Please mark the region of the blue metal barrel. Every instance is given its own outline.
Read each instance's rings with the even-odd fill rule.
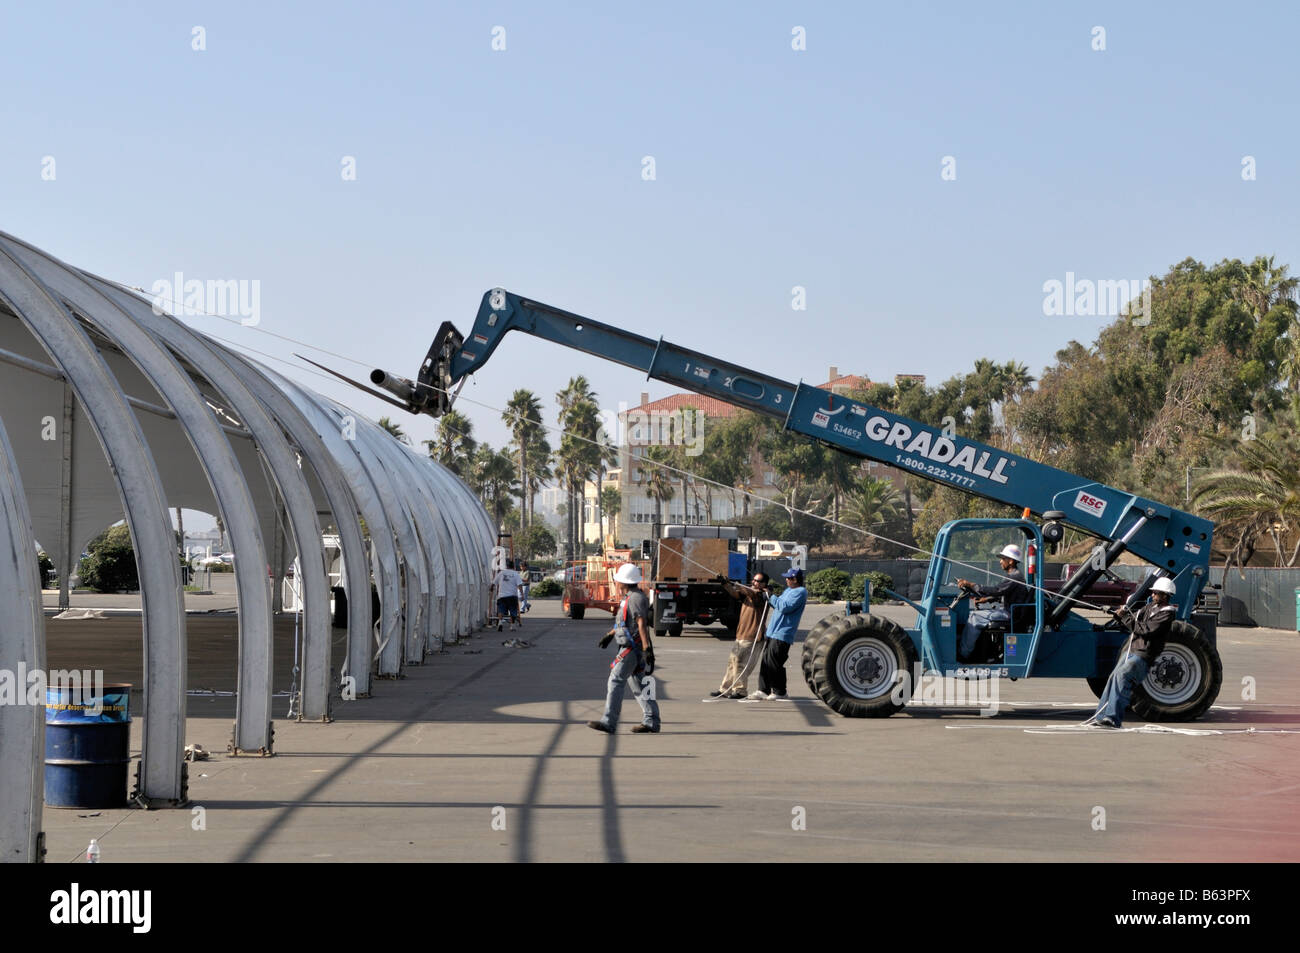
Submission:
[[[89,685],[77,690],[74,686],[60,685],[47,688],[45,774],[45,804],[56,808],[112,808],[125,806],[130,749],[129,684],[103,685],[101,693]]]

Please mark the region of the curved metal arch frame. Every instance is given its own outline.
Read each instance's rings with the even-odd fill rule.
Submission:
[[[45,671],[45,631],[40,582],[35,563],[35,541],[31,532],[31,519],[14,454],[0,420],[0,668],[10,673]],[[45,746],[45,710],[42,704],[27,704],[25,679],[15,681],[14,690],[21,695],[16,704],[0,705],[0,752],[6,752],[6,762],[0,772],[0,862],[40,862],[43,854],[42,824],[44,768],[41,755]]]
[[[271,720],[273,631],[272,594],[261,571],[268,557],[250,488],[227,437],[193,381],[172,355],[124,309],[96,288],[78,272],[17,240],[2,239],[11,255],[18,245],[24,265],[114,344],[130,360],[176,416],[179,426],[194,452],[230,535],[234,551],[246,554],[235,569],[238,604],[239,639],[236,708],[232,747],[237,752],[273,752]]]
[[[71,313],[6,247],[0,246],[0,299],[34,335],[69,382],[107,458],[123,504],[139,567],[145,652],[142,748],[137,795],[146,801],[181,803],[187,798],[183,760],[186,701],[186,634],[179,566],[162,484],[147,442],[111,370]]]
[[[315,502],[307,480],[284,433],[291,428],[276,420],[228,362],[228,358],[207,340],[169,315],[156,313],[148,302],[98,277],[94,282],[140,324],[201,373],[240,418],[266,460],[276,488],[284,505],[301,569],[304,632],[299,720],[328,720],[329,712],[330,615],[328,578]]]
[[[321,439],[350,486],[362,517],[366,522],[371,543],[371,555],[378,568],[377,579],[380,591],[380,617],[376,624],[378,631],[368,627],[375,639],[374,643],[349,640],[348,674],[354,679],[356,697],[364,697],[370,693],[370,680],[373,656],[380,655],[395,638],[400,646],[401,610],[401,572],[396,539],[376,484],[352,440],[346,440],[338,422],[327,413],[317,396],[259,363],[258,370],[267,376],[306,417]],[[362,593],[349,593],[349,601],[363,601],[368,616],[370,611],[369,582]],[[368,558],[365,563],[368,572],[372,560]]]

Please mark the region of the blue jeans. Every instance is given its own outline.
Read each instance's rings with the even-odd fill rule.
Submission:
[[[1145,679],[1149,665],[1148,661],[1129,652],[1123,661],[1115,669],[1110,676],[1100,698],[1095,720],[1108,719],[1117,727],[1122,726],[1123,715],[1128,709],[1133,689]]]
[[[971,612],[963,629],[958,649],[958,659],[962,661],[969,659],[983,630],[988,628],[995,623],[1006,624],[1010,622],[1010,613],[1004,608],[999,608],[976,610]]]
[[[631,688],[643,712],[642,724],[652,728],[660,728],[659,708],[654,697],[655,685],[653,677],[644,675],[644,658],[640,647],[622,634],[627,630],[620,629],[617,637],[619,650],[611,669],[607,685],[607,697],[602,721],[612,729],[617,726],[623,702],[624,692],[624,682]]]

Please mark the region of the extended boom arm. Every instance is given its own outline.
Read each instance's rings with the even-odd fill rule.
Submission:
[[[468,340],[444,321],[414,383],[376,370],[370,380],[400,397],[411,412],[439,416],[451,406],[453,388],[488,360],[507,331],[521,331],[643,371],[648,376],[782,420],[784,427],[847,453],[909,470],[922,478],[951,485],[982,497],[1044,514],[1108,542],[1087,566],[1068,581],[1061,596],[1081,593],[1126,549],[1175,578],[1180,617],[1186,619],[1207,580],[1213,524],[1201,518],[1011,453],[942,431],[804,383],[792,384],[659,339],[653,339],[496,289],[485,294]],[[1068,598],[1059,609],[1069,610]]]

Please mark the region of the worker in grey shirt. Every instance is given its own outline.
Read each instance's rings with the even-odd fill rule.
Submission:
[[[633,729],[633,733],[658,733],[660,729],[659,709],[654,696],[655,684],[652,677],[655,661],[649,634],[650,607],[647,597],[637,586],[642,580],[641,570],[632,563],[624,563],[615,573],[615,582],[623,598],[615,617],[615,626],[599,642],[601,648],[605,648],[611,640],[617,640],[618,649],[607,684],[607,695],[603,720],[587,722],[589,728],[608,733],[615,733],[623,701],[624,681],[632,689],[643,712],[643,722]]]

